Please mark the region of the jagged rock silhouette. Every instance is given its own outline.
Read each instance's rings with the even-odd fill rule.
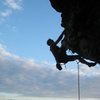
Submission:
[[[68,49],[72,51],[74,53],[76,53],[85,59],[87,59],[93,61],[97,63],[100,63],[100,1],[98,0],[50,0],[50,2],[52,6],[57,12],[61,13],[61,20],[62,18],[61,26],[64,28],[65,32],[65,36],[66,46],[67,44],[69,48]]]

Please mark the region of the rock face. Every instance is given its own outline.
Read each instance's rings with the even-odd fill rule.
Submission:
[[[65,32],[65,41],[68,48],[69,49],[74,53],[76,53],[82,57],[93,61],[97,63],[100,63],[100,0],[50,0],[52,6],[57,12],[61,13],[61,20],[62,18],[61,26],[64,28]]]

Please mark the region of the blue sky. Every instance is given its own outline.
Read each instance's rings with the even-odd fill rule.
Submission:
[[[55,40],[59,35],[62,31],[64,29],[60,26],[61,20],[60,14],[55,11],[51,6],[49,0],[1,0],[0,3],[0,98],[10,95],[10,96],[14,94],[20,97],[24,96],[31,97],[62,97],[77,98],[77,66],[76,62],[68,63],[65,69],[64,65],[62,71],[58,71],[55,66],[55,61],[50,51],[49,52],[49,48],[46,44],[46,42],[48,38],[52,38]],[[88,66],[81,64],[80,64],[81,86],[81,96],[87,98],[100,98],[100,86],[98,85],[100,82],[100,70],[99,65],[96,66],[92,68],[88,68]],[[96,100],[98,99],[94,99],[92,100]]]
[[[3,44],[7,46],[7,48],[9,51],[21,56],[23,56],[35,59],[39,61],[43,61],[48,59],[50,61],[52,60],[50,56],[49,50],[46,44],[47,39],[51,37],[51,38],[56,39],[59,34],[62,30],[61,26],[60,25],[60,14],[56,13],[55,12],[51,6],[49,0],[42,0],[44,1],[36,0],[18,0],[19,1],[20,1],[17,6],[19,7],[13,8],[12,5],[3,3],[8,0],[1,0],[0,2],[3,6],[1,8],[1,12],[7,14],[4,16],[1,15],[1,21],[2,19],[0,26],[1,27],[0,34],[0,40]],[[13,0],[9,0],[9,1],[13,1]],[[18,1],[16,0],[14,0],[14,1]]]

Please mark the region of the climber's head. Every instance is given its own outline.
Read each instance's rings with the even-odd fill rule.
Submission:
[[[49,46],[55,42],[51,39],[48,39],[47,42],[48,47]]]

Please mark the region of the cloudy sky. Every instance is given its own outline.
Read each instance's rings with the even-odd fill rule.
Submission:
[[[66,64],[66,69],[64,65],[62,71],[58,71],[55,67],[55,62],[53,57],[49,51],[49,49],[47,45],[46,44],[46,40],[51,37],[51,38],[56,39],[57,37],[62,31],[63,30],[60,25],[60,14],[55,11],[51,6],[49,0],[1,0],[0,3],[0,57],[0,96],[6,94],[18,94],[22,96],[43,97],[63,97],[76,98],[77,96],[77,63],[73,62]],[[80,80],[81,86],[80,84],[81,92],[81,97],[86,98],[100,98],[100,84],[99,86],[100,80],[100,69],[99,65],[96,66],[92,68],[88,68],[88,66],[81,64],[80,65]],[[98,99],[93,99],[96,100]]]

